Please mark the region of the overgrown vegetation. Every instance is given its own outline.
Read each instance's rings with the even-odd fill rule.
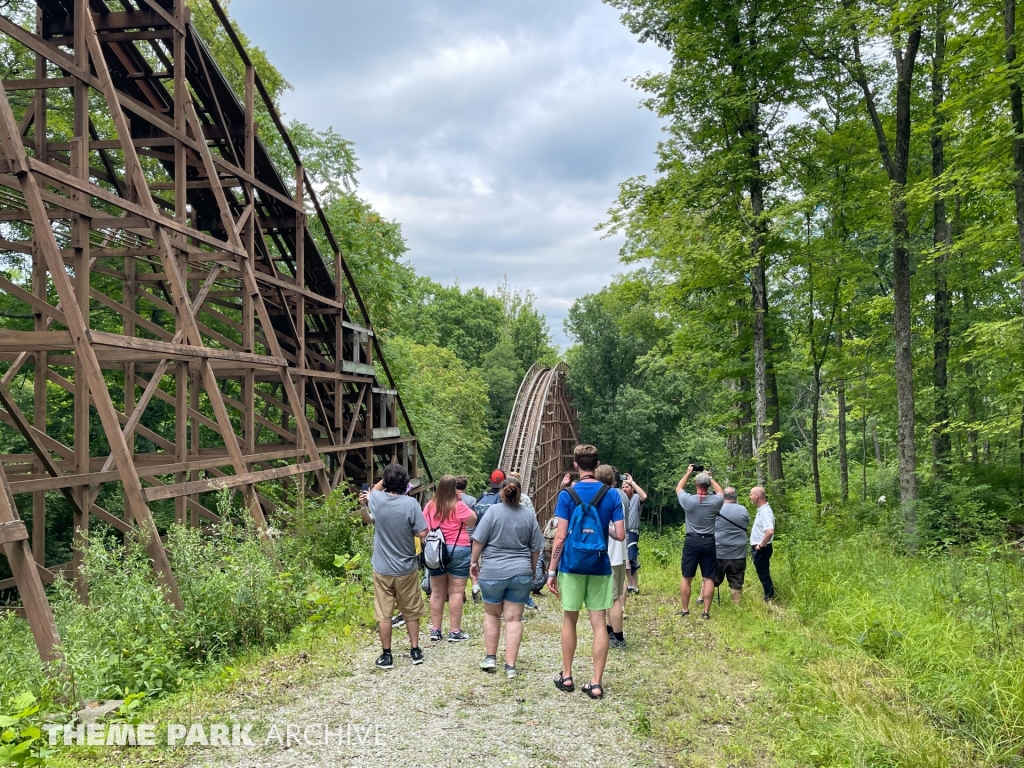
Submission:
[[[1024,663],[1017,649],[1024,638],[1019,620],[1024,599],[1024,563],[1019,552],[993,547],[907,556],[895,552],[892,541],[872,532],[850,537],[786,538],[778,544],[773,564],[779,598],[777,606],[764,606],[755,576],[749,568],[743,606],[736,610],[727,598],[715,607],[708,627],[692,623],[663,628],[642,652],[666,659],[644,698],[649,717],[635,727],[653,729],[686,764],[857,766],[1024,766]],[[679,530],[664,535],[644,534],[642,587],[656,606],[657,623],[680,622],[668,617],[678,599]]]
[[[254,650],[267,650],[300,633],[309,633],[311,643],[325,623],[342,633],[371,622],[369,590],[369,531],[355,513],[355,498],[338,492],[325,499],[311,501],[281,517],[285,529],[269,539],[261,538],[251,526],[226,526],[205,536],[193,528],[171,526],[166,546],[185,608],[177,612],[166,599],[141,546],[93,536],[86,551],[82,573],[89,587],[89,603],[83,603],[68,582],[58,582],[49,595],[62,640],[63,664],[46,669],[41,666],[27,623],[11,613],[0,613],[0,704],[5,714],[26,709],[29,696],[36,711],[20,718],[25,726],[39,726],[42,715],[75,709],[80,701],[160,696],[188,685],[239,655]]]

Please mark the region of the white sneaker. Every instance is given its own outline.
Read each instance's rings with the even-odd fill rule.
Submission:
[[[492,672],[496,671],[496,658],[493,656],[486,656],[480,664],[481,669],[486,672]]]
[[[516,667],[505,664],[504,669],[507,679],[513,679],[517,677],[517,671]]]

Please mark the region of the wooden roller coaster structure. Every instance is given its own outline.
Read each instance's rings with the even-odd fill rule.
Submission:
[[[522,476],[524,490],[532,498],[542,528],[551,517],[564,473],[573,471],[573,451],[579,440],[576,411],[566,394],[565,381],[568,368],[563,362],[551,367],[536,363],[527,373],[519,389],[504,441],[499,464],[506,472],[517,472]]]
[[[15,4],[16,18],[0,17],[0,43],[29,63],[0,86],[0,253],[21,263],[22,276],[0,274],[0,289],[24,305],[24,318],[0,328],[0,360],[10,363],[0,378],[0,421],[16,430],[32,453],[0,455],[0,548],[7,556],[14,577],[0,582],[0,590],[17,589],[43,659],[59,658],[59,640],[43,585],[63,575],[77,578],[81,546],[70,563],[47,563],[47,493],[60,493],[73,510],[73,543],[82,544],[92,518],[142,541],[170,601],[182,605],[154,517],[197,526],[220,522],[212,496],[225,487],[240,490],[246,511],[262,531],[275,505],[256,484],[286,479],[298,489],[308,481],[322,494],[342,484],[374,483],[389,462],[404,464],[411,476],[429,483],[428,469],[358,290],[299,155],[246,51],[217,0],[208,1],[234,48],[237,90],[198,34],[184,0],[38,0],[31,12]],[[60,387],[74,397],[73,429],[54,430],[46,393]],[[16,395],[10,384],[19,376],[31,398]],[[284,167],[272,160],[270,146],[283,147]],[[32,513],[22,521],[16,498]]]

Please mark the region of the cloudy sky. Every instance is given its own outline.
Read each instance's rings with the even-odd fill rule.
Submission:
[[[561,322],[573,300],[606,284],[617,270],[618,238],[602,240],[593,227],[603,220],[622,180],[651,170],[661,123],[638,106],[640,96],[624,79],[667,66],[667,55],[650,44],[641,46],[620,24],[615,10],[596,0],[293,0],[285,5],[271,0],[232,0],[231,13],[253,42],[261,46],[294,87],[282,100],[285,113],[321,129],[330,126],[355,143],[361,166],[360,191],[384,216],[401,222],[415,269],[441,282],[494,288],[506,274],[513,286],[533,291],[549,320],[556,344],[566,344]]]

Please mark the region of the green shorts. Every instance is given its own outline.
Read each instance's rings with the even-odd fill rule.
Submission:
[[[561,603],[564,611],[577,612],[585,605],[589,611],[599,611],[609,609],[613,603],[613,583],[611,575],[588,575],[559,572],[558,577],[558,587],[561,597]]]

